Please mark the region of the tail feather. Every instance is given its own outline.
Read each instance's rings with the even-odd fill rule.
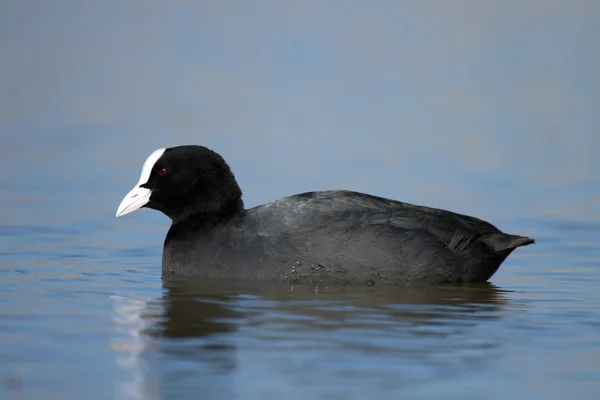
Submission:
[[[513,250],[518,247],[529,245],[535,243],[534,239],[527,237],[506,234],[504,233],[493,233],[482,236],[478,240],[483,243],[494,252],[501,252],[509,250]]]

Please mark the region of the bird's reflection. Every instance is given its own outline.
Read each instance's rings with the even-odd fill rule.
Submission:
[[[233,319],[242,317],[239,312],[234,311],[232,302],[235,298],[217,290],[211,290],[204,285],[199,285],[199,282],[191,282],[187,280],[171,280],[163,282],[163,297],[159,301],[163,306],[162,318],[158,322],[151,334],[160,337],[174,339],[196,338],[209,337],[216,334],[226,334],[234,331],[235,327],[232,323]]]
[[[161,376],[150,380],[161,387],[160,393],[171,393],[188,378],[208,392],[218,391],[221,398],[228,398],[227,392],[236,370],[247,368],[247,364],[240,366],[239,352],[244,352],[248,342],[265,346],[297,341],[308,330],[313,337],[352,328],[365,331],[365,339],[349,341],[345,346],[350,351],[359,346],[370,347],[380,337],[395,332],[405,341],[398,347],[411,347],[411,341],[432,334],[444,339],[463,334],[484,319],[498,318],[510,298],[508,293],[489,283],[473,285],[408,288],[351,286],[341,287],[213,281],[184,278],[164,278],[162,297],[145,302],[144,308],[137,301],[125,307],[123,299],[119,300],[130,328],[137,323],[137,331],[130,338],[144,345],[146,349],[134,346],[132,359],[146,359],[145,363],[129,363],[130,368],[143,365],[145,370]],[[375,324],[382,319],[386,320],[386,329]],[[293,357],[293,348],[286,347],[289,357]]]
[[[231,282],[175,278],[163,279],[163,298],[157,301],[162,305],[162,314],[153,316],[154,322],[146,333],[154,337],[167,339],[206,338],[233,334],[254,316],[289,312],[306,318],[307,323],[316,318],[341,321],[357,314],[383,314],[403,322],[409,321],[417,325],[426,325],[437,318],[467,320],[471,318],[476,321],[478,316],[493,318],[498,315],[492,312],[503,308],[509,297],[507,292],[490,283],[463,285],[432,286],[403,288],[391,287],[370,288],[365,286],[329,286]],[[315,329],[336,329],[336,324],[315,325]]]

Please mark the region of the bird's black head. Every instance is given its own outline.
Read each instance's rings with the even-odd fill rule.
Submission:
[[[242,193],[228,165],[220,155],[206,147],[188,145],[164,149],[159,149],[152,153],[144,163],[139,181],[122,201],[117,210],[117,217],[128,214],[142,207],[152,208],[162,212],[176,222],[195,216],[206,219],[225,219],[243,211]]]

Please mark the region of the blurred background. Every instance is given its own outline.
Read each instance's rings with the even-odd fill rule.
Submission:
[[[470,212],[492,219],[549,217],[572,219],[598,219],[597,194],[599,134],[600,54],[598,50],[600,3],[593,1],[448,1],[315,2],[171,1],[93,2],[71,1],[6,1],[0,14],[2,162],[7,173],[0,175],[3,191],[25,186],[46,192],[79,188],[99,192],[108,222],[118,201],[137,179],[143,160],[157,147],[201,143],[221,153],[231,165],[244,190],[247,205],[256,205],[287,194],[313,189],[344,188],[375,192],[383,196]],[[48,218],[45,207],[29,210],[30,218]],[[68,176],[68,188],[59,188],[58,177]],[[150,213],[140,213],[136,219],[150,218]]]
[[[247,208],[291,194],[318,189],[352,189],[404,201],[452,210],[486,219],[508,232],[536,237],[538,244],[516,251],[491,281],[505,288],[520,287],[528,293],[539,293],[542,280],[550,298],[556,285],[573,284],[559,293],[583,291],[581,309],[592,310],[597,293],[600,231],[600,133],[600,1],[461,1],[157,1],[3,0],[0,4],[0,248],[1,257],[0,312],[5,318],[38,310],[20,323],[7,323],[0,355],[10,360],[0,371],[12,377],[14,365],[30,365],[42,353],[55,360],[65,355],[64,350],[37,342],[39,332],[62,332],[63,323],[80,324],[64,315],[108,315],[109,301],[97,293],[157,296],[161,293],[160,254],[169,219],[148,209],[117,220],[114,216],[119,202],[138,179],[143,161],[155,148],[198,143],[219,152],[229,162],[242,188]],[[74,356],[54,383],[64,390],[61,377],[98,371]],[[600,372],[599,361],[574,358],[572,364]],[[570,381],[574,386],[547,386],[550,396],[558,388],[584,388],[587,381]],[[533,358],[526,369],[533,374],[549,366]],[[80,356],[97,344],[94,338],[81,339]],[[33,377],[55,372],[48,360],[47,369],[33,369]],[[570,364],[559,356],[557,376]],[[19,345],[24,334],[39,346]],[[37,382],[42,394],[52,384]],[[555,331],[557,344],[567,333]],[[53,314],[54,328],[43,317]]]

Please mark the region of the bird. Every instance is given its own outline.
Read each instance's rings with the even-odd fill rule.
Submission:
[[[150,154],[143,164],[139,180],[118,206],[116,218],[144,208],[160,211],[172,220],[164,241],[162,255],[162,276],[184,276],[264,282],[312,283],[338,285],[390,285],[403,286],[476,283],[488,281],[496,272],[505,259],[517,248],[535,243],[532,238],[504,233],[490,223],[474,217],[436,208],[417,205],[350,190],[325,190],[299,193],[246,209],[242,197],[242,191],[230,167],[222,156],[215,151],[200,145],[184,145],[158,149]]]

